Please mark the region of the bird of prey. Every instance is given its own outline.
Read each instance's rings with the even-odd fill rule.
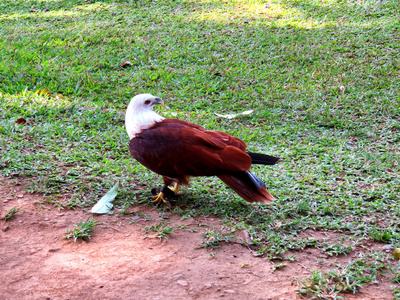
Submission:
[[[255,202],[268,203],[276,199],[267,191],[265,183],[250,171],[252,164],[274,165],[280,158],[263,154],[246,152],[246,144],[241,140],[226,133],[217,131],[210,131],[198,125],[178,119],[164,118],[152,110],[156,105],[165,104],[163,100],[150,94],[139,94],[132,98],[127,108],[125,118],[125,126],[130,139],[129,145],[130,153],[137,161],[150,170],[162,176],[164,185],[160,193],[152,198],[152,203],[163,203],[170,206],[169,202],[165,199],[166,195],[170,195],[179,190],[179,185],[188,185],[190,177],[197,176],[216,176],[248,202]]]

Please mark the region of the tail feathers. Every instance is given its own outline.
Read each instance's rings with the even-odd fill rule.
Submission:
[[[245,171],[227,175],[219,175],[218,177],[233,190],[241,197],[248,202],[252,202],[269,203],[276,199],[267,191],[264,183],[255,175],[249,171]]]
[[[246,152],[251,158],[252,160],[252,164],[272,165],[276,164],[280,159],[280,158],[268,155],[258,153]]]
[[[251,172],[249,171],[244,171],[249,178],[254,184],[257,188],[258,189],[266,188],[266,186],[264,182]]]

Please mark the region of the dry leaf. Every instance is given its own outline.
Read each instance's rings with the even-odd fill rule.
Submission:
[[[61,94],[60,93],[54,96],[56,98],[62,99],[62,100],[67,98],[65,97]]]
[[[49,96],[53,96],[50,90],[46,88],[43,88],[38,90],[37,89],[36,94],[41,95]]]
[[[122,63],[121,66],[123,68],[130,67],[128,66],[133,66],[133,62],[132,64],[130,61],[126,61]]]
[[[224,115],[216,113],[213,113],[217,116],[228,119],[232,119],[240,115],[249,115],[253,113],[255,111],[252,109],[250,110],[248,110],[241,113],[235,114],[228,114]]]
[[[28,121],[26,119],[21,117],[22,118],[18,118],[15,122],[17,124],[24,124]]]
[[[100,214],[104,214],[108,213],[112,209],[113,205],[112,203],[117,195],[118,193],[119,182],[117,182],[113,187],[113,188],[108,191],[93,207],[91,210],[91,213]]]

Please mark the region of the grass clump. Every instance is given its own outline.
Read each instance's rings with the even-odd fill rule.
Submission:
[[[77,224],[75,224],[73,229],[67,229],[66,232],[66,236],[63,237],[66,239],[71,239],[72,237],[74,244],[79,239],[81,239],[85,241],[89,241],[91,240],[91,236],[95,226],[97,225],[98,221],[94,220],[90,220],[90,216],[86,221],[82,221]]]
[[[238,240],[233,236],[233,232],[214,231],[216,230],[207,229],[204,233],[204,239],[203,237],[201,241],[202,243],[202,248],[210,247],[214,249],[220,249],[219,244],[223,243],[227,243]]]
[[[173,226],[170,226],[165,223],[165,222],[161,222],[150,226],[146,226],[145,228],[145,232],[148,233],[152,231],[157,233],[157,237],[161,239],[167,239],[171,236],[170,235],[174,233],[174,229]]]
[[[14,218],[15,214],[18,214],[16,213],[21,212],[20,208],[16,207],[15,207],[11,208],[11,209],[7,211],[3,219],[4,223],[6,221],[8,221]]]

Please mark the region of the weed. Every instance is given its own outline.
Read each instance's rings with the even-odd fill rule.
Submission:
[[[273,271],[285,268],[287,265],[282,263],[278,263],[280,264],[274,264],[272,267]]]
[[[156,232],[157,232],[157,237],[161,238],[160,239],[160,240],[164,238],[164,239],[168,239],[170,235],[174,232],[174,228],[173,227],[166,224],[165,224],[163,220],[162,222],[155,224],[154,225],[145,227],[145,232],[147,233],[151,231]]]
[[[366,262],[362,260],[357,261],[351,262],[345,267],[339,265],[335,268],[325,272],[314,270],[312,276],[304,280],[298,280],[299,286],[299,293],[303,295],[312,295],[315,297],[323,299],[341,299],[339,293],[346,292],[356,293],[364,284],[376,280],[377,271],[381,268],[372,267],[374,266],[368,267]]]
[[[19,209],[20,208],[14,207],[12,208],[6,212],[5,217],[4,215],[3,221],[7,221],[13,219],[15,214],[22,211]]]
[[[231,241],[236,240],[236,238],[232,236],[232,232],[223,233],[222,231],[218,231],[216,232],[212,230],[208,229],[204,233],[204,238],[202,238],[202,248],[206,247],[210,247],[215,249],[219,249],[218,245],[223,242],[228,243]]]
[[[337,242],[339,243],[330,244],[326,241],[324,242],[318,244],[320,245],[316,246],[322,250],[322,251],[326,253],[330,256],[334,256],[333,255],[337,256],[342,254],[346,255],[351,251],[352,251],[354,244],[346,245],[344,245],[343,241]]]
[[[73,229],[67,229],[66,232],[67,236],[64,236],[65,239],[69,239],[72,238],[74,243],[80,238],[81,239],[85,241],[90,241],[91,239],[91,235],[98,221],[94,220],[90,220],[90,216],[86,221],[82,221],[77,224],[75,224]]]

